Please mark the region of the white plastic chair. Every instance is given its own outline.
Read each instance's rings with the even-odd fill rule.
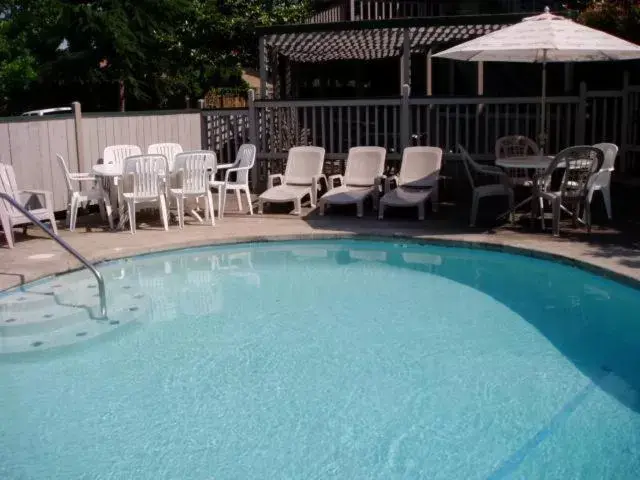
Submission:
[[[573,146],[565,149],[557,154],[545,172],[535,179],[532,200],[532,211],[531,220],[532,224],[539,213],[542,228],[544,229],[544,213],[543,208],[545,203],[539,200],[545,200],[551,203],[553,220],[553,235],[558,237],[561,211],[563,210],[573,216],[574,225],[577,223],[580,208],[586,201],[589,185],[592,177],[604,161],[604,150],[590,146]],[[554,170],[564,168],[561,184],[556,190],[551,190]],[[591,227],[590,208],[585,208],[585,222],[590,233]],[[572,204],[573,212],[567,208],[566,204]]]
[[[601,167],[597,173],[591,177],[588,188],[588,192],[586,200],[586,208],[590,209],[593,196],[596,191],[600,191],[602,195],[608,219],[611,221],[612,217],[611,191],[610,186],[612,173],[615,167],[615,162],[618,152],[618,146],[611,143],[599,143],[592,146],[603,151],[604,155],[604,160]]]
[[[136,231],[136,204],[158,201],[160,210],[160,214],[165,230],[168,230],[168,218],[163,178],[163,174],[168,168],[164,155],[151,155],[147,154],[129,157],[125,159],[123,173],[123,191],[122,195],[126,203],[129,216],[130,228],[133,235]]]
[[[512,158],[532,156],[540,156],[540,150],[537,144],[532,140],[527,137],[520,135],[513,135],[499,138],[496,142],[495,147],[495,153],[496,159],[507,158]],[[508,168],[507,173],[511,179],[512,184],[522,186],[532,187],[532,179],[530,178],[528,169],[520,168]]]
[[[159,143],[153,144],[148,146],[147,153],[150,154],[159,154],[164,155],[167,159],[169,171],[173,173],[174,167],[174,160],[177,154],[182,153],[183,149],[181,145],[176,143]]]
[[[53,210],[53,201],[52,192],[48,191],[31,189],[25,190],[19,190],[16,182],[14,168],[10,165],[0,163],[0,192],[5,193],[12,197],[15,201],[29,210],[31,214],[39,220],[49,221],[54,234],[58,233]],[[32,223],[29,219],[4,200],[0,200],[0,220],[9,248],[13,248],[14,244],[13,231],[13,227],[17,225],[22,225]]]
[[[479,202],[482,198],[493,196],[508,196],[509,208],[511,219],[513,221],[514,198],[514,194],[511,181],[509,177],[503,170],[498,167],[481,165],[474,161],[466,150],[459,144],[458,149],[461,154],[466,174],[472,188],[473,193],[470,220],[470,226],[474,228],[476,221]]]
[[[103,164],[112,164],[117,165],[121,168],[123,168],[125,158],[133,156],[138,156],[142,154],[140,147],[135,145],[115,145],[106,147],[103,152]]]
[[[334,204],[343,205],[350,204],[357,204],[357,217],[362,217],[364,212],[364,201],[371,196],[373,200],[373,208],[377,209],[381,182],[383,178],[386,151],[384,147],[365,146],[350,148],[346,162],[345,175],[333,175],[329,177],[329,191],[319,200],[319,214],[324,216],[326,205]],[[339,180],[340,186],[334,187],[334,180]]]
[[[225,180],[214,180],[210,181],[210,186],[218,192],[218,214],[219,218],[223,217],[226,206],[226,196],[228,191],[235,191],[238,204],[239,211],[242,211],[241,191],[245,193],[249,207],[250,214],[253,215],[253,211],[249,186],[249,171],[253,168],[256,157],[256,149],[255,145],[249,144],[242,144],[239,148],[236,157],[236,161],[233,166],[225,170]],[[236,180],[230,180],[230,174],[236,172]]]
[[[425,206],[427,199],[431,199],[433,212],[438,210],[438,186],[443,152],[439,147],[416,146],[404,148],[399,176],[388,177],[385,181],[385,193],[380,202],[378,219],[383,219],[385,206],[402,207],[418,207],[418,219],[423,221],[425,214]],[[396,188],[391,190],[391,183],[396,183]]]
[[[67,219],[70,231],[74,231],[76,226],[78,209],[83,204],[87,204],[92,201],[96,201],[99,206],[102,219],[107,218],[111,230],[114,226],[111,203],[108,197],[101,188],[97,185],[95,176],[87,173],[70,173],[65,160],[59,153],[56,156],[58,163],[62,169],[67,186],[68,192]],[[75,188],[75,183],[79,184],[83,182],[92,183],[89,189],[81,191]]]
[[[325,149],[321,147],[311,146],[301,146],[291,148],[288,153],[285,174],[273,174],[268,176],[268,186],[266,191],[259,196],[258,203],[259,214],[263,214],[264,203],[283,203],[294,202],[294,214],[300,215],[302,199],[308,194],[312,208],[316,206],[318,192],[320,188],[320,179],[327,179],[322,173],[324,163]],[[275,180],[279,180],[280,184],[274,186]]]
[[[210,151],[191,151],[193,152],[178,153],[175,157],[173,173],[175,181],[175,186],[169,189],[170,195],[175,198],[178,215],[179,227],[184,228],[184,203],[186,198],[195,198],[206,197],[206,205],[207,219],[210,215],[212,225],[215,225],[215,218],[212,194],[209,188],[209,168],[213,168],[215,175],[215,166],[216,158],[214,153]]]

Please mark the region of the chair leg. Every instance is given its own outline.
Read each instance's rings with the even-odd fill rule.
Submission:
[[[258,214],[261,215],[263,214],[264,205],[264,201],[263,200],[259,198],[258,201]]]
[[[253,208],[251,199],[250,192],[248,187],[245,187],[244,190],[246,196],[250,215],[253,215]]]
[[[553,199],[552,206],[552,217],[553,215],[552,232],[553,236],[559,236],[560,226],[561,203],[561,199],[562,198],[558,197]]]
[[[321,200],[320,200],[318,204],[318,212],[320,216],[324,216],[325,214],[325,204],[327,203]]]
[[[587,231],[590,235],[591,231],[591,204],[589,203],[585,203],[584,208],[584,217],[585,223],[587,227]]]
[[[357,202],[357,216],[358,218],[362,218],[363,217],[364,209],[364,200],[360,200],[362,201]]]
[[[612,219],[612,209],[610,192],[610,188],[611,187],[607,186],[601,189],[601,191],[603,198],[607,215],[610,222]]]
[[[541,196],[538,201],[539,205],[539,211],[541,226],[541,228],[544,232],[545,226],[544,207],[544,200]]]
[[[77,197],[73,197],[71,201],[70,212],[69,227],[69,231],[74,231],[76,226],[78,210],[79,207]]]
[[[164,195],[164,193],[161,193],[159,197],[160,207],[160,211],[161,217],[165,231],[168,231],[168,214],[167,210],[166,199]]]
[[[473,195],[471,212],[470,219],[470,227],[475,227],[476,220],[477,218],[477,214],[479,199],[479,195],[474,191]]]
[[[385,203],[381,202],[380,202],[379,206],[378,215],[378,219],[381,220],[383,219],[385,207],[386,206]]]
[[[425,217],[425,203],[427,202],[422,202],[418,204],[418,220],[422,221]]]
[[[71,229],[71,220],[72,210],[73,198],[74,197],[70,198],[67,206],[65,220],[65,225],[70,231]]]
[[[509,223],[513,223],[515,218],[514,213],[514,209],[515,201],[514,194],[513,190],[509,190],[507,194],[508,198],[509,216]]]
[[[228,193],[226,188],[225,188],[221,191],[222,201],[222,207],[220,210],[219,214],[219,218],[222,218],[226,209],[227,196],[227,192]]]
[[[242,206],[242,202],[240,189],[235,189],[236,200],[238,204],[238,211],[241,212],[243,211]]]
[[[215,214],[214,210],[212,193],[210,189],[208,189],[207,192],[207,206],[206,210],[208,213],[210,217],[212,227],[213,226],[215,226]]]
[[[136,217],[135,200],[131,199],[127,201],[127,207],[130,226],[130,230],[131,234],[135,234],[136,232]]]
[[[0,221],[2,225],[3,230],[8,246],[10,249],[14,248],[13,228],[8,218],[0,217]]]
[[[55,216],[53,210],[49,210],[49,219],[51,226],[52,231],[56,236],[58,233],[57,224],[55,218]]]
[[[178,224],[180,229],[184,229],[184,197],[180,195],[176,195],[175,197],[176,203],[176,208],[178,219]]]
[[[298,198],[294,200],[294,214],[300,216],[301,214],[301,207],[302,199],[300,198]]]
[[[220,187],[220,189],[217,189],[218,211],[218,217],[219,219],[222,218],[222,199],[223,191]]]

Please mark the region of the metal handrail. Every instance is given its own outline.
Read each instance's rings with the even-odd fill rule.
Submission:
[[[16,202],[15,199],[6,193],[0,192],[0,199],[5,200],[24,215],[33,223],[39,227],[48,235],[92,272],[96,279],[98,284],[100,300],[101,317],[107,318],[106,295],[104,280],[100,272],[84,257],[76,250],[60,237],[47,228],[41,221],[34,216],[25,208]]]

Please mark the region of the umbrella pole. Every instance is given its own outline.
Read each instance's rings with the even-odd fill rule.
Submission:
[[[547,77],[546,73],[547,53],[546,48],[543,53],[542,72],[542,86],[541,109],[541,127],[539,137],[539,142],[542,153],[543,152],[546,144],[546,90],[547,90],[546,83]]]

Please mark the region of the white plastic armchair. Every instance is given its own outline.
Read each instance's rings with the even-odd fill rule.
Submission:
[[[290,149],[284,174],[273,174],[268,176],[268,188],[258,199],[259,214],[263,214],[264,203],[283,203],[294,202],[294,214],[301,215],[301,206],[303,198],[308,195],[310,199],[311,208],[316,206],[318,193],[321,180],[328,181],[322,173],[324,163],[325,149],[321,147],[311,146],[299,146]]]
[[[599,143],[592,146],[603,151],[604,155],[604,159],[602,165],[597,173],[593,175],[589,181],[588,190],[586,201],[586,208],[590,209],[593,196],[596,191],[600,191],[602,195],[608,219],[612,220],[611,188],[610,188],[612,171],[614,171],[616,158],[618,153],[618,146],[611,143]]]
[[[7,194],[30,211],[30,213],[39,220],[49,221],[54,234],[58,233],[53,210],[53,201],[52,192],[43,190],[27,189],[18,189],[14,170],[11,165],[0,163],[0,192]],[[0,199],[0,220],[7,242],[9,248],[14,248],[13,228],[17,225],[22,225],[31,223],[31,221],[7,202]]]
[[[163,177],[168,168],[164,155],[147,155],[130,156],[125,159],[123,173],[124,180],[123,185],[124,190],[122,195],[126,203],[129,215],[130,228],[133,235],[136,231],[136,204],[158,201],[159,205],[160,215],[165,230],[168,230],[168,218]]]
[[[210,181],[210,186],[218,192],[218,214],[219,218],[223,217],[226,206],[226,198],[228,191],[235,191],[238,204],[239,211],[242,211],[242,207],[241,192],[245,193],[249,208],[250,215],[253,215],[253,211],[249,186],[249,172],[253,168],[256,158],[256,147],[252,144],[244,144],[239,147],[233,167],[226,169],[224,180],[214,180]],[[231,174],[235,174],[235,180],[231,180]]]
[[[384,180],[384,168],[386,153],[386,149],[382,147],[365,146],[363,147],[352,147],[349,151],[344,175],[333,175],[329,177],[329,190],[318,202],[320,215],[324,215],[326,206],[332,204],[357,204],[357,217],[362,217],[364,212],[364,200],[371,196],[373,200],[373,208],[377,210],[380,188]],[[335,180],[339,180],[340,186],[335,186]]]
[[[139,146],[133,145],[116,145],[112,146],[109,146],[104,149],[103,156],[103,164],[112,164],[116,165],[120,168],[123,168],[124,164],[124,160],[128,157],[141,155],[142,151]]]
[[[503,170],[498,167],[481,165],[474,161],[464,147],[459,145],[457,146],[462,158],[466,174],[472,189],[472,205],[470,217],[470,226],[474,227],[476,223],[479,201],[483,198],[491,196],[508,196],[510,219],[513,220],[514,198],[513,186],[509,177]]]
[[[171,173],[174,169],[174,160],[177,154],[182,153],[183,149],[181,145],[177,143],[158,143],[149,145],[147,152],[149,154],[159,154],[163,155],[167,158],[168,168]]]
[[[512,158],[532,156],[540,156],[540,150],[537,144],[529,138],[521,135],[513,135],[499,138],[496,142],[495,147],[495,153],[496,159],[507,158]],[[520,168],[508,168],[507,172],[511,180],[514,185],[531,186],[532,180],[529,175],[528,169]]]
[[[416,146],[404,148],[399,175],[385,178],[385,193],[380,202],[378,219],[383,219],[385,206],[404,207],[418,207],[418,219],[423,221],[425,214],[425,204],[427,199],[431,199],[433,212],[438,210],[438,190],[439,176],[442,160],[442,149],[435,147]],[[391,185],[395,184],[396,188],[392,190]]]
[[[94,201],[98,203],[102,218],[107,218],[111,230],[114,226],[111,203],[109,197],[97,183],[93,175],[86,173],[71,173],[63,157],[59,154],[56,155],[58,163],[62,170],[66,183],[68,191],[67,219],[70,231],[74,231],[76,226],[78,210],[81,205]],[[82,182],[90,183],[89,188],[81,190],[75,186]]]
[[[213,208],[213,200],[211,191],[209,188],[209,168],[215,169],[216,158],[214,153],[210,151],[193,151],[191,152],[178,153],[175,157],[173,173],[175,178],[174,186],[169,191],[171,196],[175,198],[178,215],[179,227],[184,228],[184,218],[185,214],[184,207],[185,199],[192,198],[196,199],[202,197],[206,197],[206,217],[211,219],[211,224],[215,226],[215,216]]]

